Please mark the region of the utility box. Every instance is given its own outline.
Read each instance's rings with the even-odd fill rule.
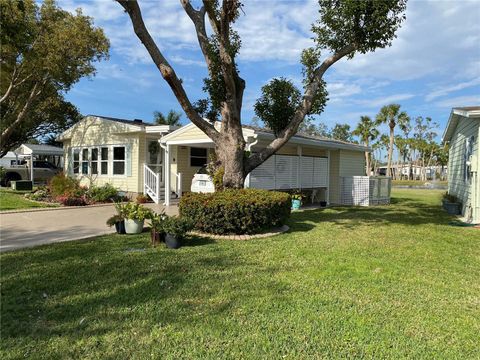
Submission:
[[[29,191],[33,190],[33,182],[29,180],[19,180],[17,181],[11,181],[11,186],[12,190],[21,191]]]

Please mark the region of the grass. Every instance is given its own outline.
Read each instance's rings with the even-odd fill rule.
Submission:
[[[451,219],[439,206],[441,191],[397,189],[391,206],[364,208],[336,208],[298,212],[291,215],[291,232],[271,238],[246,241],[211,241],[204,239],[192,239],[178,251],[149,247],[149,235],[127,236],[111,235],[88,240],[45,246],[1,255],[2,326],[0,358],[5,359],[24,358],[140,359],[149,358],[173,359],[208,358],[299,359],[303,358],[460,359],[479,358],[478,336],[480,329],[480,230],[447,226]]]
[[[59,206],[54,204],[48,204],[40,202],[29,200],[24,197],[25,194],[30,192],[28,191],[15,191],[8,188],[0,188],[0,211],[13,210],[23,209],[36,208],[54,207]]]
[[[418,180],[392,180],[392,185],[409,185],[422,186],[426,184],[427,183],[431,183],[433,182],[438,185],[448,185],[448,182],[446,181],[434,181],[430,180],[426,181]]]

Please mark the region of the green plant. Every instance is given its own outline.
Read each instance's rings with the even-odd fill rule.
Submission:
[[[218,234],[254,234],[266,229],[283,225],[291,214],[291,196],[286,193],[255,189],[226,189],[226,190],[209,194],[193,193],[187,193],[181,198],[179,206],[180,216],[191,219],[195,228],[204,232]]]
[[[126,219],[142,221],[146,219],[150,219],[152,216],[152,211],[140,204],[133,202],[129,202],[125,204],[117,204],[116,206],[118,211],[120,215]]]
[[[291,199],[294,200],[298,200],[302,201],[305,197],[304,193],[302,193],[302,191],[298,189],[291,192]]]
[[[2,166],[0,166],[0,182],[3,182],[4,176],[5,178],[6,171],[4,167]]]
[[[174,216],[170,217],[166,216],[168,217],[163,218],[162,223],[162,228],[164,232],[173,235],[178,238],[182,238],[186,236],[184,235],[193,228],[191,220],[183,217]]]
[[[445,192],[443,195],[443,200],[444,200],[451,203],[456,203],[458,202],[458,198],[457,197],[453,195],[448,193],[449,192]]]
[[[49,199],[50,198],[50,194],[47,188],[38,188],[38,189],[31,193],[27,193],[23,196],[26,198],[30,200],[39,201],[45,201]]]
[[[100,186],[91,185],[87,192],[87,197],[94,202],[110,202],[115,201],[118,195],[118,190],[112,185],[108,183]]]
[[[85,194],[85,189],[80,186],[79,180],[65,175],[64,173],[60,173],[51,178],[49,185],[49,190],[53,197],[65,196],[70,197],[79,197]]]
[[[214,184],[215,190],[222,190],[223,188],[223,184],[224,168],[221,164],[221,163],[217,158],[215,153],[211,153],[210,156],[210,160],[206,168],[207,172],[210,176],[211,177]]]
[[[110,227],[114,226],[115,224],[124,220],[123,216],[119,215],[120,214],[116,214],[112,216],[106,221],[106,224]]]
[[[87,205],[87,201],[86,201],[84,196],[77,197],[77,196],[64,195],[62,196],[58,196],[57,199],[62,205],[67,206],[83,206]]]
[[[165,232],[164,228],[164,224],[166,223],[168,216],[163,213],[165,212],[162,212],[158,214],[156,213],[152,213],[151,217],[149,219],[151,228],[156,232],[160,233]]]

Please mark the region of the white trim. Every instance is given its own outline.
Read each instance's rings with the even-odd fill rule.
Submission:
[[[186,145],[205,144],[214,144],[214,142],[210,139],[202,139],[194,140],[196,139],[181,140],[177,140],[163,141],[163,139],[160,140],[162,144],[175,145]]]
[[[326,199],[327,205],[331,204],[330,203],[330,166],[331,162],[330,160],[331,154],[330,150],[328,150],[327,155],[327,174]]]
[[[72,173],[71,175],[76,177],[93,176],[97,178],[127,178],[127,153],[128,144],[109,144],[107,145],[99,145],[77,146],[69,146],[72,150],[71,154],[72,158]],[[125,147],[125,159],[123,160],[125,164],[125,169],[124,174],[113,174],[113,147]],[[91,150],[95,148],[99,149],[98,155],[97,166],[97,174],[91,174]],[[101,156],[101,148],[108,148],[107,174],[101,174],[101,163],[105,162]],[[88,162],[88,173],[83,175],[82,171],[83,153],[84,148],[88,150],[89,157]],[[73,165],[76,161],[74,159],[74,152],[77,148],[79,151],[79,162],[78,173],[74,173],[74,165]],[[115,161],[119,162],[122,160],[117,160]]]
[[[145,132],[148,134],[156,134],[169,133],[172,131],[174,131],[180,128],[180,126],[164,125],[156,125],[152,126],[146,126],[145,128]]]

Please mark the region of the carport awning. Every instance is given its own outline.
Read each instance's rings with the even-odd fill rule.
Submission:
[[[32,144],[23,144],[18,148],[14,152],[19,155],[46,155],[63,156],[63,148],[48,145]]]

